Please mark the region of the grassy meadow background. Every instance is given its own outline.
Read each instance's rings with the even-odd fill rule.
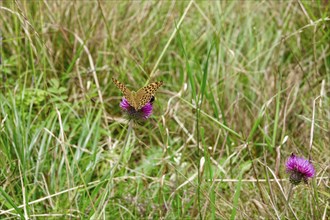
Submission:
[[[311,1],[0,1],[1,58],[0,78],[0,219],[262,219],[325,219],[329,216],[330,70],[330,31],[329,2],[325,0]],[[135,91],[150,82],[163,81],[164,85],[157,91],[152,118],[135,124],[128,130],[128,122],[119,106],[122,95],[110,80],[113,76]],[[289,203],[287,201],[290,185],[284,163],[292,153],[312,160],[317,175],[310,182],[293,188]]]

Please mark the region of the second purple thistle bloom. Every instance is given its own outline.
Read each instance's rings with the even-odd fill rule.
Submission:
[[[152,103],[152,101],[150,101],[140,109],[139,110],[135,110],[129,103],[125,98],[123,98],[120,104],[121,109],[125,112],[129,119],[138,120],[145,120],[149,118],[151,116],[153,108]]]
[[[289,174],[290,172],[290,182],[295,185],[297,185],[303,180],[306,184],[308,179],[308,178],[312,178],[315,174],[315,170],[312,164],[307,160],[303,158],[299,157],[295,156],[297,155],[292,154],[288,159],[286,163],[286,169]]]

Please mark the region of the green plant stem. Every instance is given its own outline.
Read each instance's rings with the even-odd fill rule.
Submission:
[[[289,192],[287,198],[287,207],[289,205],[289,201],[291,197],[292,193],[293,185],[292,183],[289,189]]]
[[[295,218],[296,220],[297,218],[295,214],[291,208],[290,207],[290,206],[289,202],[292,194],[292,190],[294,186],[293,184],[290,184],[290,186],[288,194],[286,201],[286,206],[284,212],[285,214],[289,208],[290,209],[293,215]]]
[[[115,174],[119,164],[122,159],[127,147],[128,147],[128,143],[129,137],[131,133],[133,126],[133,120],[130,120],[128,126],[128,128],[124,142],[124,146],[117,161],[113,167],[110,171],[110,175],[107,186],[106,194],[104,194],[102,201],[101,200],[100,204],[104,204],[109,195],[111,195],[111,190],[113,189],[113,185],[114,185],[112,180],[113,180]],[[96,219],[98,219],[101,217],[97,214],[95,216]],[[96,213],[99,213],[102,211],[99,208]],[[102,207],[101,205],[100,207]]]
[[[117,168],[120,161],[122,160],[124,153],[125,152],[127,147],[128,147],[129,137],[131,133],[133,126],[133,122],[134,124],[133,120],[130,120],[128,125],[128,129],[125,137],[124,143],[124,147],[123,147],[119,157],[115,165],[110,172],[111,172],[110,179],[109,177],[110,182],[112,180]]]

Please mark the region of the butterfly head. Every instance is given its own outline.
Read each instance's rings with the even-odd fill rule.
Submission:
[[[155,100],[155,98],[156,97],[152,96],[149,102],[152,104]]]

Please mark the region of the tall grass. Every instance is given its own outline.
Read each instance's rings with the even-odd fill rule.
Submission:
[[[329,189],[330,98],[330,53],[329,6],[326,1],[312,1],[263,2],[251,1],[122,1],[2,1],[0,7],[1,41],[0,90],[0,218],[63,219],[260,219],[326,219],[329,211]],[[153,116],[146,121],[129,125],[119,107],[122,95],[112,82],[111,77],[116,77],[134,91],[150,82],[163,80],[164,84],[156,94]],[[311,160],[318,174],[307,185],[303,184],[293,188],[288,202],[290,187],[284,164],[286,159],[293,152]]]

